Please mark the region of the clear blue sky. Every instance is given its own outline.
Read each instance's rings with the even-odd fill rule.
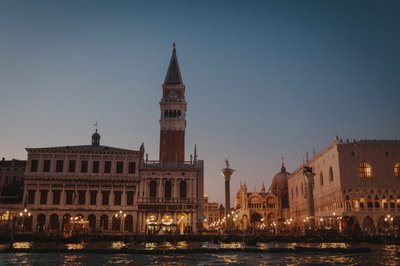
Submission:
[[[158,159],[159,131],[159,101],[161,97],[161,85],[165,76],[172,50],[172,41],[177,43],[177,53],[186,90],[188,106],[186,141],[187,159],[197,143],[200,158],[205,160],[205,191],[212,201],[223,202],[223,179],[220,172],[226,158],[230,160],[232,168],[236,169],[231,182],[232,199],[236,194],[240,180],[246,180],[248,188],[259,190],[263,181],[268,189],[272,177],[280,170],[281,158],[283,154],[288,171],[292,171],[302,163],[306,151],[320,150],[334,139],[336,134],[345,139],[364,138],[399,139],[400,57],[400,1],[41,1],[14,1],[0,0],[0,157],[26,159],[25,147],[41,147],[89,144],[95,121],[99,121],[99,131],[104,145],[137,150],[143,141],[151,159]]]

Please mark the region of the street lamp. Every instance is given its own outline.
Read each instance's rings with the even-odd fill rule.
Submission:
[[[389,214],[386,214],[388,215],[384,218],[385,222],[387,222],[389,225],[389,236],[390,234],[390,233],[394,218]]]
[[[27,217],[31,217],[32,214],[28,211],[29,210],[25,208],[22,212],[21,210],[19,214],[20,218],[22,218],[23,219],[22,224],[22,231],[24,231],[25,223],[25,218]]]
[[[124,224],[124,220],[127,215],[127,214],[122,211],[123,210],[118,210],[120,211],[114,214],[115,218],[121,219],[120,222],[121,222],[120,225],[119,230],[120,228],[120,232],[123,231],[124,227],[123,229]]]

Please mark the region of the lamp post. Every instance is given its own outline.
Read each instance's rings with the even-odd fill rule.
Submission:
[[[389,228],[389,236],[391,233],[391,226],[392,228],[394,218],[389,214],[384,218],[384,219],[387,224],[388,222]]]
[[[31,217],[32,214],[28,211],[29,210],[25,208],[22,212],[21,210],[19,214],[20,218],[22,218],[22,231],[26,230],[25,229],[25,218],[27,217]]]
[[[120,219],[120,225],[119,229],[120,233],[124,230],[124,218],[128,215],[121,210],[118,211],[120,212],[115,213],[114,217],[115,215],[115,219],[116,218]]]

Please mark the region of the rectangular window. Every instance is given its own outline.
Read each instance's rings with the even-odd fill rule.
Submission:
[[[132,206],[134,202],[134,192],[132,191],[127,191],[126,194],[127,197],[126,202],[127,200],[126,204],[129,206]]]
[[[96,205],[97,199],[97,191],[90,191],[90,205]]]
[[[8,185],[9,180],[9,176],[6,176],[5,179],[4,184],[7,185]]]
[[[88,169],[88,162],[87,160],[83,160],[82,162],[81,160],[81,173],[87,173]]]
[[[99,164],[100,166],[99,162],[100,161],[93,161],[93,173],[99,173]]]
[[[114,191],[114,205],[121,205],[121,201],[122,191]]]
[[[69,163],[68,172],[70,173],[74,173],[76,170],[76,161],[74,160],[70,160]]]
[[[43,172],[50,172],[50,167],[51,161],[49,160],[44,160],[43,168]]]
[[[34,204],[35,202],[35,192],[37,191],[33,190],[28,190],[28,204]]]
[[[38,160],[34,159],[32,160],[31,161],[31,167],[30,171],[33,172],[37,172],[38,168]]]
[[[102,191],[102,205],[108,205],[109,203],[109,197],[110,191]]]
[[[111,161],[105,161],[104,169],[104,173],[111,173]]]
[[[40,190],[40,204],[47,204],[47,200],[48,190]]]
[[[53,190],[53,204],[57,205],[60,204],[61,192],[60,190]]]
[[[56,172],[63,172],[63,162],[65,161],[61,160],[57,160],[56,163]]]
[[[116,167],[116,173],[118,174],[122,174],[123,172],[123,162],[117,162]]]
[[[12,184],[15,184],[17,179],[16,176],[13,176],[13,179]]]
[[[86,192],[87,191],[81,190],[79,191],[78,192],[78,204],[83,205],[86,203]]]
[[[129,162],[128,167],[129,168],[128,171],[129,174],[134,174],[136,169],[136,165],[135,162]]]
[[[66,204],[71,205],[73,204],[74,196],[74,191],[72,190],[67,190],[66,193]]]

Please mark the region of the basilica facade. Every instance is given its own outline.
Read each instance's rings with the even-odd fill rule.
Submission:
[[[248,190],[246,183],[240,184],[240,188],[236,196],[233,214],[234,228],[242,232],[253,232],[254,230],[270,234],[278,234],[282,233],[288,229],[288,225],[291,221],[287,219],[289,210],[288,199],[288,178],[289,174],[286,169],[283,163],[282,164],[281,171],[274,176],[270,187],[268,191],[266,191],[264,182],[260,191],[256,191],[256,187],[252,192]]]

